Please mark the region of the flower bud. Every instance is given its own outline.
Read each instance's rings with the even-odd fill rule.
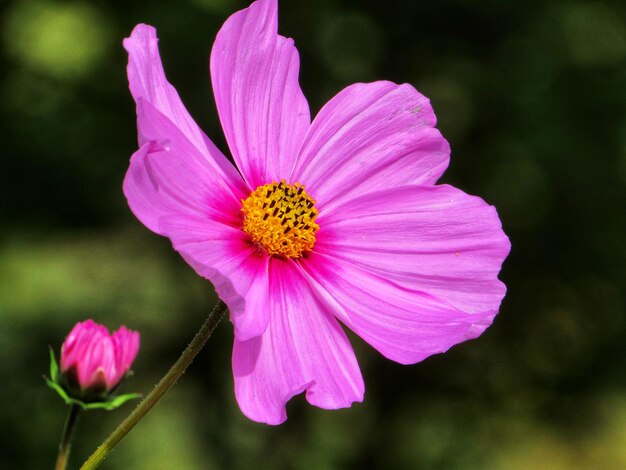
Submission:
[[[60,363],[61,379],[70,394],[78,398],[104,397],[118,386],[130,368],[138,352],[139,346],[139,333],[128,329],[124,325],[111,335],[105,327],[91,320],[87,320],[76,324],[65,340],[62,346]]]

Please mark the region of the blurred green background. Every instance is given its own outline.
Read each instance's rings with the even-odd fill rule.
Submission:
[[[480,338],[408,368],[387,361],[357,338],[353,338],[366,384],[366,401],[347,410],[328,412],[308,406],[301,395],[288,404],[289,421],[275,428],[244,419],[235,403],[230,364],[232,325],[224,322],[183,379],[105,462],[104,469],[323,468],[518,469],[626,469],[626,349],[625,336],[626,250],[626,3],[619,1],[386,0],[284,0],[280,6],[280,31],[294,38],[302,56],[301,83],[314,113],[334,94],[351,82],[384,79],[411,83],[432,99],[441,130],[453,147],[451,166],[443,179],[496,205],[513,246],[501,276],[510,289],[494,325]],[[240,0],[126,1],[3,0],[0,4],[0,152],[3,161],[0,191],[0,467],[4,469],[52,468],[66,408],[40,377],[48,370],[48,344],[58,349],[73,323],[91,317],[114,329],[123,323],[142,332],[142,346],[128,390],[146,392],[173,362],[204,319],[215,299],[210,284],[196,276],[163,239],[146,230],[129,212],[120,187],[131,155],[136,148],[135,115],[125,76],[126,57],[120,42],[139,21],[157,26],[165,69],[193,116],[220,147],[226,150],[213,101],[208,70],[209,52],[217,30],[229,14],[247,5]],[[131,409],[130,405],[114,412],[90,412],[82,417],[71,460],[75,468]]]

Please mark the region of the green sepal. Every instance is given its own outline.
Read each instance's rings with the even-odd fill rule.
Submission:
[[[64,400],[66,404],[71,405],[77,402],[75,401],[77,400],[72,399],[66,392],[59,384],[44,376],[44,380],[45,379],[48,386],[59,394],[60,397]]]
[[[109,411],[113,410],[121,406],[129,400],[140,398],[141,394],[135,393],[131,393],[115,396],[110,396],[104,401],[85,402],[81,400],[69,396],[66,390],[59,384],[59,368],[52,348],[50,348],[50,378],[43,376],[48,386],[55,391],[64,401],[68,405],[79,405],[84,410],[101,409]]]
[[[50,377],[52,381],[56,383],[58,380],[58,372],[59,368],[55,356],[53,349],[50,346]]]
[[[97,409],[103,409],[109,411],[113,410],[121,406],[128,401],[133,399],[137,399],[141,397],[141,394],[135,393],[128,393],[130,394],[125,394],[112,397],[108,400],[103,402],[99,402],[85,403],[79,402],[84,410]]]

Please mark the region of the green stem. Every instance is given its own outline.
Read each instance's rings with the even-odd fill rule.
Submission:
[[[70,406],[59,447],[56,465],[56,470],[65,470],[66,468],[71,448],[71,441],[80,409],[78,405],[75,404]]]
[[[176,362],[147,396],[139,403],[135,409],[95,451],[82,466],[81,470],[95,469],[108,455],[116,446],[148,412],[177,381],[202,348],[228,309],[222,301],[218,302],[198,332]]]

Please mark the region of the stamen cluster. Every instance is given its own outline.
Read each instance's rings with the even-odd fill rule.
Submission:
[[[304,186],[298,183],[288,184],[283,180],[279,183],[275,182],[260,186],[242,201],[242,211],[244,215],[243,230],[250,235],[253,242],[259,244],[270,256],[281,256],[295,259],[312,250],[316,239],[315,235],[320,226],[314,222],[318,212],[315,206],[315,200],[305,191]]]

